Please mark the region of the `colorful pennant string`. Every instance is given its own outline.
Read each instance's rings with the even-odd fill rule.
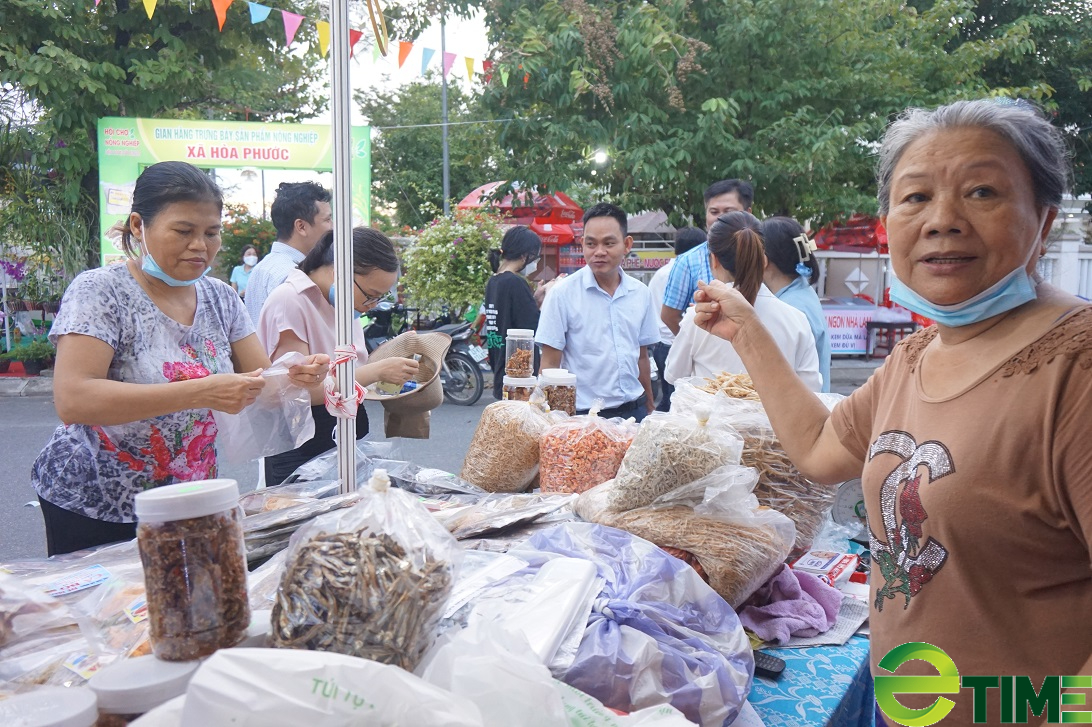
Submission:
[[[233,0],[212,0],[212,4],[218,21],[220,31],[222,32],[226,19],[226,13]],[[145,0],[146,4],[149,0]]]
[[[428,66],[435,53],[435,49],[422,48],[421,75],[425,75]]]
[[[324,57],[328,54],[331,40],[331,28],[329,23],[325,21],[318,21],[316,24],[318,34],[320,54]]]
[[[252,24],[257,24],[266,20],[270,15],[272,8],[267,6],[252,2],[249,2],[250,15]]]
[[[445,52],[443,55],[443,75],[446,77],[450,71],[455,60],[457,56],[453,53],[449,53]]]
[[[286,45],[291,45],[302,21],[304,16],[286,11],[282,11],[282,17],[284,25],[286,38]]]

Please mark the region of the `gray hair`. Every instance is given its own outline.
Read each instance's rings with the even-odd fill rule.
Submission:
[[[907,109],[889,126],[882,141],[876,173],[877,177],[879,210],[881,215],[888,214],[892,180],[895,167],[908,146],[925,134],[936,131],[973,127],[992,131],[1008,141],[1019,154],[1030,173],[1036,203],[1041,206],[1056,207],[1060,205],[1069,183],[1068,151],[1061,131],[1051,124],[1030,103],[1005,99],[959,101],[931,110],[916,108]]]

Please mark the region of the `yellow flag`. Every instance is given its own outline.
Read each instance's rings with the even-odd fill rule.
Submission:
[[[157,5],[157,0],[143,0],[143,4],[149,19],[151,19],[153,15]]]
[[[474,74],[475,59],[470,57],[466,57],[465,61],[467,72],[468,79],[473,80]]]
[[[329,23],[325,21],[317,21],[316,24],[318,33],[320,54],[324,57],[328,54],[331,38],[331,27]]]

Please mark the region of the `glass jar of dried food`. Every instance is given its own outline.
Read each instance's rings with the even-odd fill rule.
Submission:
[[[140,493],[135,497],[135,510],[138,521],[137,538],[144,571],[150,636],[153,652],[158,658],[170,661],[187,661],[206,656],[221,648],[234,646],[245,637],[250,621],[246,584],[247,569],[237,482],[222,478],[160,487]]]
[[[95,727],[123,727],[139,717],[166,702],[185,693],[190,680],[200,665],[199,661],[179,662],[162,661],[154,656],[145,656],[116,662],[96,672],[87,684],[95,692],[98,702],[99,720]]]
[[[40,686],[29,692],[13,696],[0,700],[0,725],[29,725],[35,727],[94,727],[98,718],[95,694],[85,687]]]
[[[525,378],[533,376],[534,370],[534,331],[529,329],[508,329],[506,337],[506,357],[505,374],[510,377]]]
[[[541,377],[541,384],[548,403],[551,410],[565,412],[571,416],[576,413],[576,375],[564,369],[543,369]]]
[[[538,379],[531,377],[520,378],[508,376],[503,376],[503,400],[522,401],[529,401],[534,390],[538,384]]]

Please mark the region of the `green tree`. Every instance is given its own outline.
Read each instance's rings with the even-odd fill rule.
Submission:
[[[225,219],[221,234],[221,250],[217,256],[216,271],[225,281],[229,281],[234,267],[240,264],[243,250],[251,246],[257,247],[260,258],[269,253],[272,245],[276,238],[276,230],[271,221],[252,215],[245,206],[228,204],[225,210]]]
[[[1018,51],[1027,29],[1021,25],[989,38],[957,41],[971,4],[962,0],[941,0],[921,12],[897,0],[670,0],[651,4],[606,0],[550,0],[530,6],[515,0],[496,0],[487,6],[496,60],[511,70],[508,85],[495,78],[484,99],[495,115],[514,119],[501,130],[501,142],[511,147],[523,180],[562,189],[575,180],[593,181],[607,197],[629,210],[664,209],[675,222],[702,220],[702,189],[717,178],[750,178],[757,188],[756,208],[764,213],[787,213],[821,222],[850,212],[875,210],[873,171],[875,143],[891,115],[911,105],[928,105],[989,91],[979,72],[988,61]],[[600,167],[593,160],[597,150],[607,151],[610,161]]]
[[[403,226],[418,227],[434,217],[443,208],[442,167],[441,89],[438,74],[430,73],[424,80],[391,90],[375,88],[355,94],[361,109],[375,131],[372,148],[373,181],[372,198],[379,217],[385,208],[394,210],[393,218],[387,218],[388,227],[395,229]],[[478,96],[466,94],[457,83],[450,83],[448,89],[449,120],[450,188],[455,203],[481,184],[507,178],[511,174],[506,153],[497,141],[499,123],[492,123]]]
[[[152,19],[148,18],[142,3],[129,0],[104,0],[96,7],[94,0],[5,0],[0,5],[0,84],[19,91],[33,107],[37,137],[46,141],[35,150],[37,167],[50,174],[69,213],[84,214],[92,231],[97,225],[98,182],[95,131],[97,119],[104,116],[180,117],[294,120],[316,112],[325,102],[311,89],[320,87],[325,65],[315,53],[299,54],[285,47],[272,19],[252,26],[245,2],[231,5],[222,34],[210,4],[160,3]],[[291,2],[292,11],[318,16],[318,2],[306,0]],[[90,261],[97,233],[93,233],[84,254]],[[272,6],[290,8],[283,0],[275,0]]]

